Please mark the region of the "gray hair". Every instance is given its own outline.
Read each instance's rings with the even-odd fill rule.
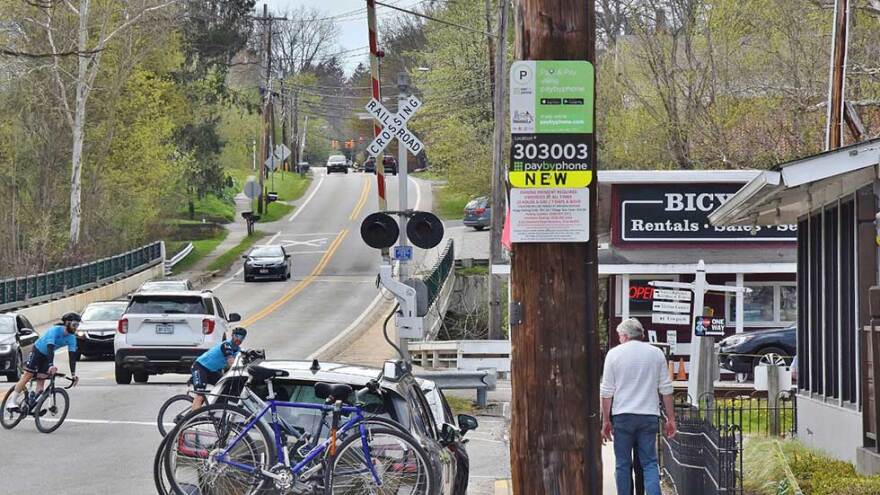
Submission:
[[[643,337],[644,331],[642,324],[636,319],[632,318],[624,319],[618,326],[616,330],[618,334],[624,335],[631,339],[639,339]]]

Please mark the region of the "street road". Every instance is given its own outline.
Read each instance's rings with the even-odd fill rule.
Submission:
[[[378,294],[375,284],[379,254],[362,243],[359,232],[361,219],[377,209],[375,175],[357,173],[326,175],[323,168],[316,168],[314,181],[290,217],[258,228],[272,234],[265,243],[282,244],[293,254],[293,275],[290,281],[243,283],[239,264],[231,270],[230,277],[215,281],[212,287],[228,311],[240,313],[249,332],[244,348],[265,348],[269,358],[303,359],[337,335],[369,307]],[[51,436],[38,433],[30,420],[11,431],[1,430],[0,493],[107,494],[155,494],[152,471],[153,456],[161,438],[154,423],[159,406],[170,396],[185,391],[186,375],[152,375],[148,384],[115,385],[113,361],[86,361],[79,363],[80,386],[71,391],[71,409],[65,424]],[[430,187],[409,180],[410,206],[431,209]],[[388,177],[388,207],[397,206],[397,177]],[[66,357],[57,358],[62,371],[66,371]]]

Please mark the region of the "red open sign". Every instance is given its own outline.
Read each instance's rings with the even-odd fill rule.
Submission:
[[[629,298],[637,300],[652,300],[653,296],[654,288],[650,286],[630,286],[629,291]]]

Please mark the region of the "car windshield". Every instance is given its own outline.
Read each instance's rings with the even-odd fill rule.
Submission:
[[[477,198],[467,203],[466,208],[470,209],[479,208],[485,206],[485,198],[480,197],[482,198]]]
[[[87,306],[82,315],[82,321],[112,321],[120,319],[125,310],[126,306],[125,302],[120,304],[107,304],[91,305]]]
[[[347,159],[343,156],[340,155],[337,155],[329,157],[328,162],[333,163],[345,163]]]
[[[0,334],[11,334],[15,333],[15,318],[11,316],[5,315],[0,315]]]
[[[152,296],[136,295],[133,298],[127,312],[135,314],[213,314],[206,306],[202,297],[196,296]]]
[[[280,246],[266,246],[264,247],[259,247],[255,248],[250,252],[249,257],[279,257],[283,256],[283,252]]]

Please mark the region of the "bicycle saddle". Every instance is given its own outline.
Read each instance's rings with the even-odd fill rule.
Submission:
[[[346,403],[353,390],[352,387],[346,384],[334,384],[323,382],[319,382],[314,385],[315,394],[318,398],[323,399],[333,398],[335,400],[340,400]]]
[[[264,381],[271,378],[285,377],[289,376],[289,371],[273,369],[257,365],[250,365],[247,369],[248,373],[257,381]]]

